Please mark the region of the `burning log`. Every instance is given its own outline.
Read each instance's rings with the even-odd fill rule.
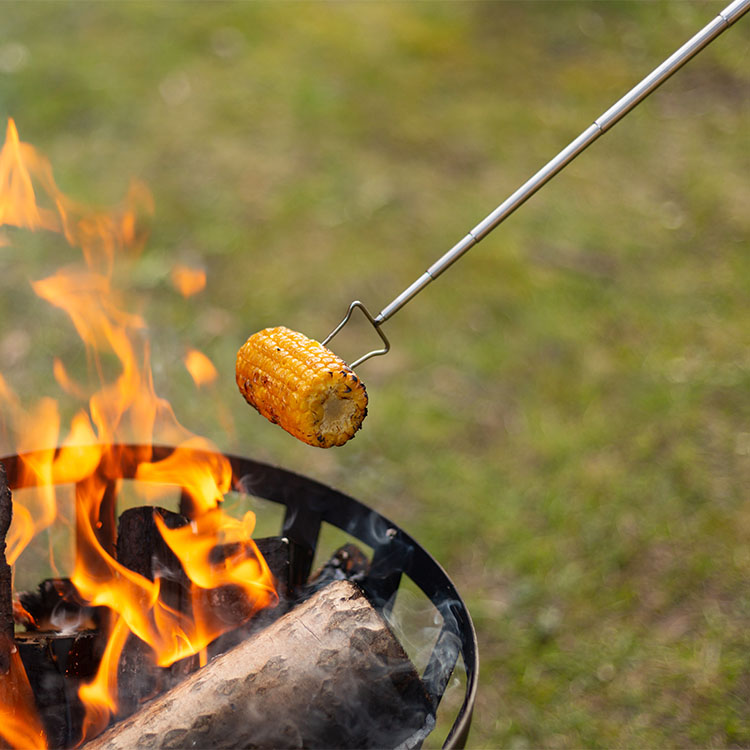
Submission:
[[[190,524],[190,519],[186,515],[147,505],[126,510],[119,518],[117,541],[117,558],[120,563],[150,580],[160,579],[160,590],[164,603],[177,612],[191,614],[191,583],[178,558],[163,538],[155,520],[157,515],[168,529],[175,529]],[[156,666],[151,647],[130,633],[118,663],[118,720],[130,716],[147,700],[173,687],[198,668],[200,660],[198,654],[180,660],[167,667]],[[208,652],[212,655],[231,647],[252,632],[279,616],[283,610],[279,608],[264,610],[254,616],[254,605],[239,586],[224,585],[202,593],[213,616],[222,622],[229,632],[209,646]],[[277,539],[267,539],[256,542],[275,576],[285,587],[288,576],[288,545]],[[237,552],[236,545],[218,545],[213,549],[212,560],[216,565]]]
[[[77,694],[81,682],[92,678],[96,672],[104,645],[99,628],[107,610],[84,605],[69,578],[44,579],[34,591],[17,592],[14,616],[17,623],[24,626],[27,632],[15,633],[15,643],[43,725],[49,747],[66,747],[74,743],[79,735],[84,712]]]
[[[12,499],[10,490],[8,486],[6,473],[4,465],[0,462],[0,675],[7,674],[10,668],[10,658],[13,647],[14,627],[12,596],[12,573],[5,556],[6,544],[6,536],[12,520]]]
[[[256,539],[257,547],[273,574],[279,599],[275,607],[267,607],[257,612],[248,620],[248,601],[244,593],[234,586],[222,586],[207,593],[212,608],[227,622],[235,625],[232,629],[217,638],[208,648],[208,654],[211,658],[228,650],[276,620],[289,610],[296,598],[290,579],[290,546],[288,540],[275,537]],[[220,545],[215,548],[214,553],[216,557],[231,554],[231,545]]]
[[[94,677],[101,656],[102,646],[98,631],[83,631],[78,633],[64,634],[49,632],[30,632],[16,634],[16,644],[47,738],[48,746],[52,748],[70,747],[79,738],[84,714],[84,710],[77,695],[80,684]]]
[[[14,615],[17,624],[23,625],[29,632],[54,632],[69,633],[98,630],[106,613],[105,608],[88,606],[80,597],[69,578],[52,578],[43,580],[35,591],[16,592],[17,604]]]
[[[186,516],[160,508],[141,506],[124,511],[119,518],[116,551],[116,558],[122,565],[152,581],[158,576],[161,580],[161,594],[166,604],[178,611],[185,611],[190,582],[177,557],[164,540],[155,522],[155,515],[159,515],[167,528],[172,529],[179,528],[191,522]]]
[[[312,575],[307,587],[308,593],[320,589],[336,580],[349,580],[357,583],[364,582],[370,569],[370,561],[358,546],[351,543],[347,543],[336,550],[332,557],[318,570]]]
[[[128,750],[137,746],[157,750],[179,747],[294,748],[376,748],[418,745],[432,725],[434,710],[417,673],[389,627],[354,583],[337,580],[266,628],[220,656],[173,688],[84,746],[85,750]]]
[[[190,522],[186,516],[160,508],[142,506],[125,510],[119,518],[116,551],[118,561],[126,567],[152,581],[159,577],[161,582],[160,592],[165,603],[176,611],[184,613],[189,607],[190,582],[174,552],[168,546],[161,535],[155,521],[155,515],[159,515],[169,529],[182,527]],[[132,633],[128,637],[119,660],[118,669],[118,718],[124,718],[135,712],[144,701],[172,687],[198,666],[198,657],[189,657],[164,668],[156,666],[151,647]]]

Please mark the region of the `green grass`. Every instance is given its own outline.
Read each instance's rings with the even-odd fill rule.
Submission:
[[[483,671],[469,747],[750,747],[750,516],[747,489],[750,484],[750,180],[750,21],[740,21],[387,324],[393,352],[360,368],[371,398],[368,420],[352,444],[326,452],[304,446],[244,407],[232,381],[235,350],[251,332],[281,323],[320,339],[339,320],[352,298],[378,310],[628,89],[716,14],[722,2],[172,3],[4,2],[0,39],[0,118],[14,117],[22,137],[50,157],[60,187],[82,200],[107,206],[120,200],[133,176],[149,185],[156,203],[149,244],[131,272],[131,289],[150,328],[157,392],[170,400],[183,424],[220,446],[308,474],[362,499],[409,531],[441,561],[464,597],[477,625]],[[74,258],[50,236],[15,234],[12,247],[0,248],[1,372],[27,401],[35,394],[59,395],[51,377],[51,358],[59,354],[73,371],[85,369],[85,354],[63,314],[34,297],[28,284]],[[177,260],[203,264],[209,276],[206,291],[186,302],[168,285],[169,270]],[[221,372],[217,385],[196,393],[179,360],[188,345],[208,353]]]

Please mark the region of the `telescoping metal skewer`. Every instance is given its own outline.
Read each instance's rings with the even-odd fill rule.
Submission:
[[[359,308],[373,326],[383,342],[383,348],[372,350],[350,364],[353,368],[375,356],[386,354],[390,349],[390,342],[381,329],[382,324],[390,318],[423,289],[470,249],[477,244],[529,198],[600,136],[606,132],[674,73],[750,9],[750,0],[735,0],[717,15],[715,19],[703,28],[600,116],[574,140],[511,195],[431,266],[415,281],[374,317],[360,300],[356,300],[351,303],[345,316],[322,343],[326,346],[346,325],[355,309]]]

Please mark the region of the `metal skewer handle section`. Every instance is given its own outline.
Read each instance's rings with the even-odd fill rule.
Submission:
[[[346,316],[324,341],[324,346],[343,328],[356,308],[360,308],[384,341],[384,348],[371,351],[351,364],[352,368],[372,357],[387,353],[391,345],[379,327],[391,317],[431,282],[485,237],[529,198],[596,140],[613,126],[674,73],[750,9],[750,0],[735,0],[717,15],[715,19],[703,28],[599,117],[564,149],[520,187],[431,266],[415,281],[391,302],[374,318],[360,301],[356,301],[351,304]]]

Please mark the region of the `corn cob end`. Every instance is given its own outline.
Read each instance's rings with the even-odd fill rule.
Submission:
[[[343,360],[319,343],[285,327],[263,329],[250,337],[238,352],[236,364],[236,382],[245,400],[261,414],[307,444],[319,447],[340,446],[353,437],[367,414],[367,395],[365,386]]]

